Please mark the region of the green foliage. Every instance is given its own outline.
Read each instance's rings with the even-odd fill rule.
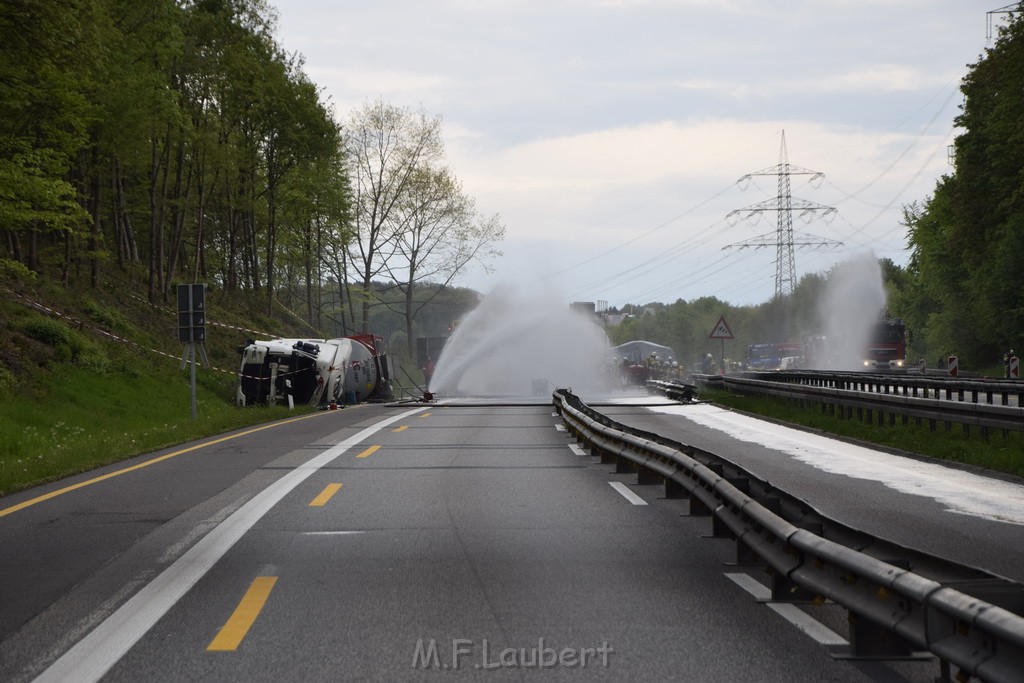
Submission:
[[[85,324],[72,328],[57,318],[45,317],[17,300],[0,300],[0,457],[0,495],[51,479],[93,468],[160,447],[291,414],[285,408],[239,410],[234,404],[238,358],[236,349],[245,339],[244,334],[211,327],[206,350],[215,370],[198,372],[199,422],[191,421],[188,372],[178,369],[181,347],[172,334],[176,323],[174,311],[152,306],[132,291],[131,280],[124,279],[84,296],[40,280],[29,298]],[[208,300],[208,312],[218,320],[229,320],[243,327],[253,327],[253,296],[219,297],[215,292]],[[298,337],[299,331],[282,320],[267,319],[277,333]],[[117,342],[97,330],[112,328],[127,342]]]
[[[0,497],[30,485],[83,471],[131,456],[244,426],[291,415],[285,408],[240,410],[223,399],[223,385],[201,382],[198,387],[199,422],[191,421],[189,387],[170,364],[146,369],[142,374],[119,372],[98,376],[88,368],[63,365],[43,383],[48,409],[42,409],[40,404],[9,396],[0,397],[0,410],[6,418],[0,422]]]
[[[58,360],[63,361],[73,361],[83,357],[90,357],[96,349],[96,345],[90,340],[77,331],[72,329],[60,321],[36,315],[33,315],[19,325],[19,330],[27,336],[50,346],[55,350]]]
[[[923,331],[922,343],[931,354],[955,353],[970,365],[988,366],[1008,348],[1024,346],[1024,303],[1020,302],[1024,286],[1024,190],[1020,180],[1024,172],[1024,132],[1019,124],[1024,117],[1024,93],[1019,86],[1019,76],[1024,68],[1024,16],[1016,15],[1001,30],[996,42],[970,70],[960,86],[965,98],[963,112],[956,122],[966,131],[956,138],[954,147],[955,173],[940,180],[933,195],[920,206],[909,207],[905,216],[913,253],[903,300],[915,325]]]
[[[127,332],[130,328],[130,324],[124,316],[119,312],[109,307],[103,305],[91,299],[86,299],[83,304],[83,310],[91,320],[98,323],[108,330],[120,332]]]
[[[29,337],[44,343],[53,348],[55,359],[59,362],[72,363],[93,373],[100,374],[107,372],[110,366],[109,360],[103,349],[97,344],[79,332],[56,320],[34,316],[21,324],[20,331]]]
[[[322,238],[343,242],[347,180],[337,124],[319,89],[303,74],[301,57],[287,53],[274,39],[273,11],[264,0],[190,2],[113,0],[13,1],[0,15],[0,157],[0,222],[9,238],[0,243],[0,259],[22,263],[28,270],[75,285],[86,275],[94,288],[106,259],[127,271],[137,264],[146,264],[150,299],[165,298],[181,272],[203,281],[220,280],[230,289],[262,290],[271,296],[278,273],[276,258],[312,266],[306,278],[320,278],[319,243],[292,238],[291,230],[317,225]],[[316,192],[310,201],[291,201],[283,195],[293,181],[292,200],[310,187]],[[237,235],[244,222],[245,239]],[[290,232],[278,235],[281,224]]]
[[[37,274],[29,270],[26,266],[19,262],[11,259],[0,258],[0,280],[9,280],[22,283],[29,283],[36,279]]]
[[[15,386],[16,381],[14,375],[8,369],[1,365],[0,366],[0,395],[5,395],[10,393]]]

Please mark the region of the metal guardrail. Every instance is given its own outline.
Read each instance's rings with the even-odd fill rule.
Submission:
[[[1024,586],[1004,578],[888,542],[824,517],[798,499],[753,476],[724,458],[650,433],[628,428],[589,408],[569,390],[560,389],[553,393],[553,404],[570,431],[604,462],[615,463],[617,472],[636,472],[640,484],[664,483],[666,498],[690,498],[690,514],[711,516],[714,535],[735,538],[739,563],[766,565],[772,577],[772,600],[781,601],[829,599],[847,609],[850,616],[850,657],[899,658],[923,649],[939,657],[942,680],[950,680],[949,663],[959,667],[958,680],[973,676],[992,682],[1022,681],[1024,669]]]
[[[857,417],[872,422],[896,424],[897,418],[905,424],[912,418],[918,422],[926,420],[933,431],[938,423],[959,424],[967,431],[972,427],[979,427],[986,436],[987,430],[1024,431],[1024,404],[1015,406],[915,396],[912,387],[934,387],[936,380],[903,380],[897,385],[880,378],[850,378],[833,374],[822,375],[795,373],[762,373],[755,375],[703,375],[694,377],[695,384],[745,393],[820,404],[822,411],[834,414],[837,407],[844,417]],[[992,386],[984,383],[957,382],[955,387],[940,390],[980,392],[978,385]],[[894,386],[901,387],[901,392],[892,391]],[[865,390],[868,385],[875,391]],[[880,391],[886,386],[890,391]]]
[[[877,373],[802,370],[777,372],[745,373],[744,377],[809,386],[838,388],[878,394],[892,394],[928,398],[942,398],[964,402],[995,404],[998,396],[1000,405],[1010,405],[1010,398],[1014,397],[1018,405],[1024,405],[1024,381],[1009,379],[974,379],[924,375],[899,372]]]

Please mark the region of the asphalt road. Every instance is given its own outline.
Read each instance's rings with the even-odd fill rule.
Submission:
[[[475,405],[406,408],[363,406],[237,435],[194,450],[170,449],[126,465],[162,460],[73,490],[66,488],[124,468],[124,464],[0,500],[0,640],[0,680],[415,680],[451,676],[469,679],[596,678],[604,680],[799,681],[931,680],[938,671],[935,661],[890,663],[840,660],[843,614],[833,606],[799,609],[762,602],[761,570],[728,565],[735,553],[731,542],[707,538],[710,522],[686,515],[686,501],[665,500],[660,486],[641,486],[575,450],[549,406]]]
[[[1005,484],[1024,492],[1024,479],[1007,475],[986,474],[975,468],[962,468],[939,460],[880,451],[875,480],[813,466],[781,448],[741,439],[726,430],[709,427],[686,417],[688,407],[680,407],[679,414],[666,414],[639,407],[604,405],[600,411],[623,424],[656,433],[719,455],[806,502],[823,514],[850,526],[909,547],[1024,582],[1024,525],[963,512],[952,506],[958,495],[969,497],[986,495],[985,487],[961,493],[949,487],[943,474],[961,472],[983,475],[994,489]],[[935,470],[933,475],[923,472],[913,494],[895,487],[893,483],[901,474],[886,475],[894,466]],[[813,432],[766,424],[766,429],[780,442],[784,439],[802,440]],[[849,442],[833,441],[839,448]]]

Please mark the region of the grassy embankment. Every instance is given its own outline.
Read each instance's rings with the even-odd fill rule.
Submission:
[[[782,400],[738,395],[725,391],[702,390],[699,397],[726,407],[783,421],[847,438],[876,444],[904,451],[1020,476],[1024,476],[1024,433],[1012,432],[1004,436],[1002,431],[993,430],[987,440],[982,438],[980,430],[974,427],[967,436],[956,424],[948,431],[940,424],[935,432],[930,431],[927,424],[917,425],[912,421],[907,425],[872,425],[853,419],[844,419],[823,414],[816,403],[801,408],[797,403]]]
[[[175,340],[174,302],[151,308],[127,281],[82,294],[58,288],[11,286],[0,308],[0,495],[183,442],[312,410],[307,406],[291,412],[284,408],[239,408],[234,405],[238,357],[236,349],[251,334],[208,326],[207,354],[214,369],[197,368],[197,421],[192,421],[189,371],[178,369],[183,345]],[[212,291],[207,299],[208,319],[285,336],[314,335],[283,313],[267,316],[256,302],[227,299]],[[56,317],[25,305],[27,301],[42,303],[69,318]],[[128,341],[114,341],[98,330],[114,334]]]

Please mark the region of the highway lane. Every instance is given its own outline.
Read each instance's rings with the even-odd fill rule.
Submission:
[[[121,587],[141,582],[166,565],[248,496],[267,478],[259,476],[248,485],[238,485],[269,462],[292,450],[307,455],[336,440],[339,428],[391,413],[380,406],[363,406],[338,411],[328,411],[244,429],[200,441],[168,448],[0,499],[0,628],[0,639],[10,646],[17,641],[7,642],[19,629],[115,558],[132,549],[151,547],[151,566],[131,576],[116,578],[107,598],[115,598]],[[65,620],[86,619],[90,605],[67,605],[62,609]]]
[[[77,657],[97,655],[108,680],[261,680],[329,678],[384,680],[437,677],[437,668],[475,678],[577,677],[584,659],[588,675],[604,679],[797,680],[875,680],[886,674],[924,681],[935,674],[935,664],[848,663],[831,658],[828,648],[757,601],[729,575],[747,570],[724,565],[734,555],[730,542],[705,538],[707,519],[687,517],[684,502],[662,499],[659,486],[636,486],[590,457],[575,454],[549,407],[478,406],[436,407],[414,414],[379,408],[327,437],[311,433],[305,445],[291,440],[285,452],[133,543],[0,644],[4,680],[30,680],[56,661],[42,680],[62,670],[80,679]],[[132,609],[147,610],[163,600],[153,587],[191,570],[196,550],[238,524],[238,516],[266,491],[300,474],[302,478],[244,530],[180,597],[168,601],[151,628],[113,634],[107,642],[87,640]],[[365,428],[399,417],[325,463],[316,461]],[[105,653],[112,643],[128,639],[125,655]],[[538,672],[552,651],[564,660]],[[609,483],[626,484],[632,501]],[[84,636],[82,651],[70,647]]]
[[[1024,509],[1018,501],[1024,500],[1024,482],[1020,478],[960,467],[929,458],[910,458],[868,446],[869,453],[849,452],[848,443],[760,420],[761,435],[745,434],[729,421],[731,412],[707,406],[681,406],[670,409],[604,405],[597,409],[624,424],[660,434],[720,455],[805,501],[825,515],[849,525],[902,544],[1024,582]],[[975,489],[958,489],[947,480],[966,472],[979,477]],[[816,458],[797,457],[788,446],[795,445],[801,450],[817,449],[817,464],[808,463]],[[992,516],[971,515],[970,510],[989,510]],[[1017,521],[999,520],[1000,504],[1006,517]],[[855,462],[858,457],[870,458],[864,463]],[[913,483],[898,480],[914,476]],[[985,500],[1001,496],[1004,500]]]

